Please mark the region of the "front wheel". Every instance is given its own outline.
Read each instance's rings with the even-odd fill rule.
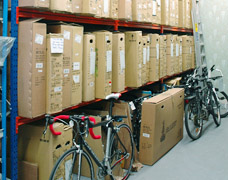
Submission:
[[[226,93],[222,91],[223,92],[217,91],[217,94],[220,105],[220,114],[221,118],[225,118],[228,114],[228,97]]]
[[[112,171],[112,175],[113,175],[112,179],[117,176],[121,176],[123,178],[121,179],[126,179],[129,177],[134,159],[134,145],[133,136],[131,130],[129,126],[125,124],[122,124],[117,127],[115,131],[112,135],[110,140],[109,159],[110,164]]]
[[[193,100],[186,104],[185,109],[185,124],[186,130],[190,138],[193,138],[191,139],[195,140],[201,137],[202,133],[203,125],[203,120],[200,116],[200,111],[199,113],[200,108],[198,106],[200,105],[194,100]]]
[[[58,179],[65,180],[80,180],[83,176],[83,178],[88,179],[88,178],[94,180],[94,172],[93,165],[90,158],[86,152],[82,151],[77,151],[77,148],[71,148],[71,149],[65,152],[58,160],[54,167],[50,176],[49,180],[60,180]],[[82,168],[83,166],[83,170]]]
[[[216,95],[213,91],[211,102],[211,111],[212,111],[211,113],[213,117],[214,121],[217,126],[220,126],[221,122],[220,111],[220,104],[217,99]]]

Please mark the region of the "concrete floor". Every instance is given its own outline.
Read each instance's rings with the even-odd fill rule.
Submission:
[[[228,118],[224,118],[222,122],[221,126],[217,128],[212,119],[204,125],[204,130],[202,135],[200,139],[193,141],[189,138],[186,131],[184,126],[184,139],[180,142],[163,157],[156,163],[152,166],[145,166],[137,173],[132,174],[129,179],[130,180],[182,180],[228,180]]]

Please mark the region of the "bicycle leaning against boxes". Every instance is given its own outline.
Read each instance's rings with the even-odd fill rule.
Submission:
[[[110,101],[109,115],[106,116],[105,120],[100,122],[96,124],[95,118],[76,115],[63,115],[52,117],[50,115],[46,115],[46,128],[49,123],[49,128],[54,135],[61,135],[60,131],[56,133],[53,127],[53,123],[58,120],[66,124],[69,124],[74,130],[74,124],[76,124],[77,132],[78,133],[74,132],[73,144],[72,148],[64,153],[57,161],[54,167],[50,176],[49,180],[63,179],[67,180],[74,179],[79,179],[83,176],[82,171],[82,167],[86,169],[88,175],[89,172],[89,178],[93,180],[95,176],[92,160],[96,163],[98,167],[98,171],[96,173],[98,179],[102,179],[106,176],[110,176],[111,179],[115,179],[116,176],[114,172],[116,168],[116,172],[120,166],[123,170],[121,174],[122,179],[127,179],[130,174],[134,158],[133,137],[130,127],[126,124],[114,125],[116,121],[117,122],[121,122],[123,118],[126,118],[126,116],[112,116],[112,108],[114,104],[114,100],[116,100],[122,95],[118,93],[116,94],[111,94],[105,98]],[[93,128],[103,126],[107,131],[106,145],[104,158],[101,162],[86,141],[85,139],[89,132],[93,139],[99,139],[102,137],[99,135],[94,135]],[[69,119],[69,123],[65,121]]]

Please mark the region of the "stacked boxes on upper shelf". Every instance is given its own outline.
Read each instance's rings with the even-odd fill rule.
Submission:
[[[98,18],[107,18],[124,20],[148,23],[159,24],[170,26],[188,28],[192,28],[191,11],[192,5],[191,0],[41,0],[43,1],[37,0],[19,0],[19,7],[33,7],[38,8],[49,9],[54,12],[68,13],[79,14],[90,16],[94,16]]]

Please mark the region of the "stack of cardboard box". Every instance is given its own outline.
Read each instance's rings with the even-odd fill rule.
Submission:
[[[142,60],[143,58],[142,64],[142,68],[141,73],[142,73],[141,77],[142,81],[142,84],[144,84],[148,82],[147,77],[147,38],[148,38],[147,36],[143,36],[142,39],[143,39],[142,42]]]
[[[162,35],[161,37],[160,35],[160,48],[159,52],[160,52],[159,58],[160,56],[159,63],[160,61],[159,68],[159,75],[160,73],[159,77],[161,78],[166,76],[167,75],[166,62],[167,60],[166,55],[167,57],[166,50],[167,43],[166,35]]]
[[[166,53],[167,57],[166,65],[167,69],[167,75],[169,75],[169,76],[174,74],[174,63],[176,58],[175,57],[174,51],[175,52],[174,46],[176,42],[175,37],[174,35],[170,34],[171,35],[166,35],[167,41]]]
[[[168,0],[161,0],[161,24],[164,25],[170,25],[170,1]]]
[[[135,21],[140,22],[142,21],[143,9],[143,5],[142,0],[132,0],[132,20]]]
[[[192,65],[191,64],[192,61],[191,52],[192,54],[191,49],[191,41],[189,36],[181,36],[182,38],[182,70],[185,71],[191,68]]]

